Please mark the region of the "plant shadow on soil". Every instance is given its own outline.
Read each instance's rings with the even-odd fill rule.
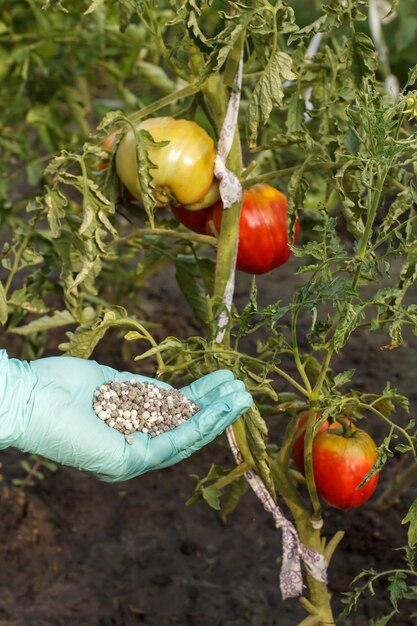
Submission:
[[[7,486],[12,476],[18,476],[22,454],[10,449],[1,454],[4,478],[0,508],[0,626],[247,626],[294,626],[306,616],[296,600],[281,601],[278,583],[281,535],[255,496],[249,491],[223,527],[216,512],[203,503],[185,507],[196,483],[191,474],[205,475],[212,463],[234,466],[224,438],[219,439],[192,457],[171,468],[150,473],[122,484],[106,484],[66,467],[49,474],[22,495]],[[328,538],[339,529],[347,532],[330,565],[329,586],[337,612],[342,594],[362,568],[388,569],[401,566],[401,552],[391,549],[406,544],[406,527],[400,524],[414,495],[411,488],[394,506],[382,513],[373,508],[374,499],[358,510],[343,512],[328,508],[324,509],[325,533]],[[394,351],[381,351],[382,337],[364,333],[351,337],[348,351],[334,363],[337,372],[356,367],[354,384],[358,389],[382,390],[387,380],[410,398],[412,415],[416,406],[417,392],[414,384],[417,361],[415,341]],[[140,304],[142,317],[161,322],[161,337],[172,334],[185,337],[199,332],[194,322],[183,315],[186,306],[172,276],[166,273],[153,279]],[[292,298],[294,259],[286,265],[258,280],[260,305]],[[356,613],[340,623],[346,626],[365,626],[374,618],[390,612],[383,584],[375,586],[376,596],[365,596]],[[119,351],[115,355],[115,334],[108,333],[93,355],[96,360],[120,369],[138,369],[122,360]],[[250,286],[250,276],[238,276],[236,305],[245,304]],[[387,431],[381,423],[370,418],[366,427],[379,443]],[[269,420],[271,441],[279,439],[285,418]],[[379,494],[400,461],[395,456],[380,478]],[[411,626],[413,622],[406,611],[388,622],[393,626]],[[11,356],[18,354],[16,340],[8,334],[1,342]],[[300,339],[309,326],[307,318],[300,330]],[[58,354],[56,344],[47,353]]]

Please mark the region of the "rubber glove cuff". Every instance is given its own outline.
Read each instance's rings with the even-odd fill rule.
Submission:
[[[9,359],[5,349],[0,350],[0,449],[4,449],[15,444],[24,431],[32,409],[33,403],[33,391],[35,384],[34,377],[28,362],[15,359]]]

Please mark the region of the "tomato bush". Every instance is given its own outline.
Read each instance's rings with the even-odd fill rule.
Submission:
[[[415,474],[417,459],[415,430],[404,388],[362,377],[351,356],[350,341],[366,341],[376,349],[371,362],[382,361],[397,348],[416,341],[417,311],[409,294],[417,278],[416,173],[417,136],[415,130],[417,68],[403,68],[401,90],[396,92],[384,45],[371,39],[364,0],[326,3],[312,15],[308,2],[227,2],[227,13],[208,0],[199,3],[162,0],[111,3],[77,0],[71,3],[35,0],[28,3],[8,2],[0,23],[0,69],[3,107],[0,112],[0,224],[3,238],[0,292],[0,323],[14,339],[22,337],[22,357],[40,357],[48,345],[73,356],[89,358],[107,331],[123,332],[120,351],[137,361],[154,357],[158,376],[170,382],[195,378],[219,368],[231,369],[253,394],[254,406],[232,429],[244,462],[241,467],[220,468],[217,464],[197,485],[193,499],[206,499],[225,520],[245,491],[246,476],[256,474],[273,500],[290,511],[302,544],[330,561],[337,540],[327,540],[321,513],[322,499],[331,502],[335,483],[322,486],[308,460],[304,488],[299,489],[290,450],[297,412],[306,409],[378,422],[378,467],[402,454]],[[172,264],[177,285],[199,324],[201,335],[175,337],[178,326],[168,329],[156,319],[145,319],[137,300],[146,298],[150,278],[163,271]],[[224,162],[245,189],[243,205],[222,209],[212,171],[223,128],[229,131],[231,149]],[[366,440],[357,429],[347,440],[327,426],[314,438],[310,423],[305,438],[333,467],[323,475],[334,477],[333,465],[342,463],[341,449]],[[298,242],[286,283],[239,279],[239,301],[233,302],[234,252],[238,248],[237,268],[258,275],[286,262],[298,234],[298,211],[304,227],[303,242]],[[326,582],[309,577],[308,624],[335,623]],[[416,503],[410,507],[409,555],[415,547],[417,528]],[[171,206],[178,220],[191,229],[185,233],[156,206]],[[236,126],[226,116],[238,93],[241,99]],[[390,29],[394,29],[404,3],[395,3]],[[412,19],[402,28],[412,45]],[[120,185],[120,179],[137,200],[133,205]],[[357,454],[368,456],[365,444]],[[205,254],[211,245],[217,254]]]
[[[365,430],[359,429],[347,417],[339,417],[339,421],[335,421],[330,424],[327,420],[321,425],[313,440],[312,451],[312,461],[314,478],[318,495],[331,506],[342,509],[349,509],[356,508],[368,500],[375,491],[379,477],[379,473],[375,473],[363,486],[359,487],[373,466],[377,458],[376,444]],[[293,446],[292,453],[295,462],[301,472],[305,474],[304,458],[305,430],[308,414],[300,416],[297,434],[298,436]]]

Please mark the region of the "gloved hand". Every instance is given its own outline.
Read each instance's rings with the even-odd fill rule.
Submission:
[[[100,365],[94,361],[62,356],[39,359],[30,363],[8,358],[5,350],[0,352],[0,449],[12,446],[90,473],[102,480],[110,482],[127,480],[153,469],[160,469],[181,461],[215,438],[248,409],[252,402],[250,394],[245,391],[243,383],[234,379],[233,374],[225,369],[206,375],[180,391],[202,409],[191,418],[174,429],[152,438],[149,434],[133,433],[134,443],[128,445],[123,434],[111,428],[95,415],[92,404],[93,394],[96,388],[112,379],[150,381],[161,387],[170,387],[167,383],[126,372],[119,372],[110,367]]]

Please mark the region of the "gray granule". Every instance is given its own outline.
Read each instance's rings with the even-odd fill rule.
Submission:
[[[147,433],[153,437],[173,429],[193,416],[200,409],[196,404],[184,396],[178,390],[161,388],[150,382],[138,382],[134,380],[126,382],[112,381],[99,387],[94,393],[92,402],[94,410],[98,417],[109,426],[124,434],[127,442],[131,444],[134,440],[131,433],[137,432]]]

